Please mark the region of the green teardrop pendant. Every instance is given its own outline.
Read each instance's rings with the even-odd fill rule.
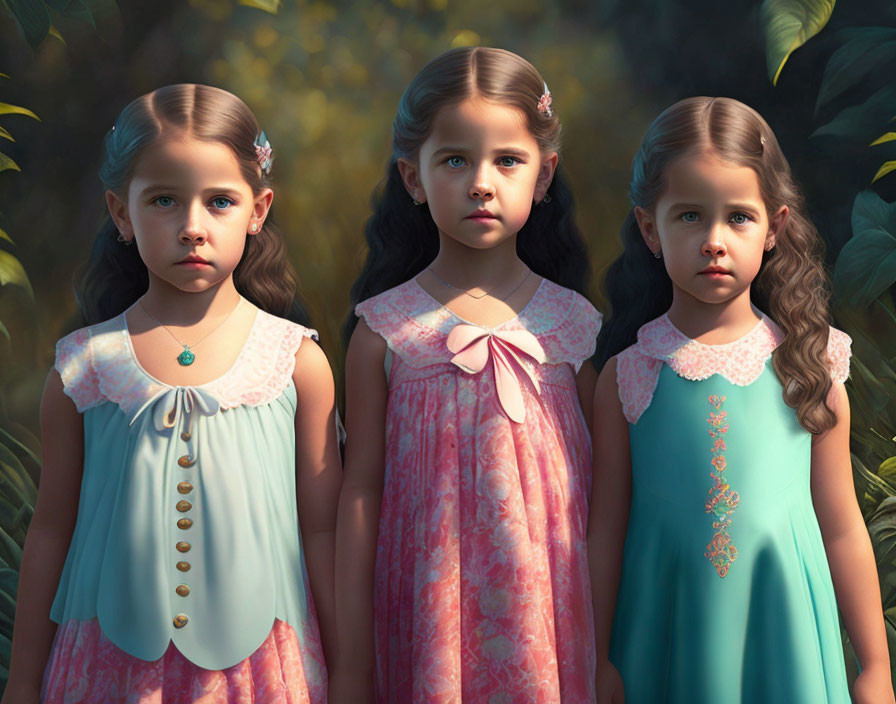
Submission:
[[[195,360],[195,356],[190,350],[188,346],[184,346],[184,350],[177,358],[178,363],[183,366],[188,366],[192,364]]]

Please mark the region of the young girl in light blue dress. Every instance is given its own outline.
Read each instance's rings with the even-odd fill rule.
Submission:
[[[634,208],[622,232],[626,249],[607,277],[612,313],[598,341],[598,356],[606,362],[595,393],[594,482],[589,530],[598,660],[598,702],[701,704],[749,702],[800,704],[848,704],[849,700],[837,605],[863,671],[855,682],[854,700],[865,704],[894,702],[874,556],[854,494],[849,451],[849,404],[843,384],[849,374],[850,338],[829,326],[828,288],[819,253],[819,240],[771,128],[755,111],[732,99],[693,98],[672,105],[650,126],[635,160],[631,192]]]
[[[78,300],[89,325],[61,339],[42,401],[43,465],[39,496],[22,563],[11,673],[3,703],[37,701],[43,675],[42,701],[53,703],[264,703],[325,702],[327,682],[323,651],[333,648],[333,534],[341,470],[335,432],[332,374],[311,330],[296,322],[295,281],[282,243],[269,218],[271,149],[247,105],[227,91],[200,85],[172,85],[145,95],[126,107],[107,136],[101,175],[111,218],[99,234]]]

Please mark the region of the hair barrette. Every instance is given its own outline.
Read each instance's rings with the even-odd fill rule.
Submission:
[[[255,141],[255,148],[256,158],[263,174],[268,175],[271,170],[273,160],[272,149],[271,145],[263,129]]]
[[[537,107],[542,114],[549,118],[553,116],[552,103],[552,96],[545,82],[543,85],[544,91],[538,100]]]

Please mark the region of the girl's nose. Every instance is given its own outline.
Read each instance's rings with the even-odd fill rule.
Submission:
[[[479,173],[475,181],[471,186],[469,190],[469,196],[473,199],[489,201],[493,198],[495,194],[493,186],[488,183],[483,174]]]
[[[701,254],[705,256],[714,257],[721,257],[727,255],[727,248],[721,237],[719,237],[717,232],[713,230],[708,233],[708,235],[701,247]]]
[[[196,209],[191,209],[180,233],[179,238],[182,243],[187,244],[203,244],[206,240],[207,234],[201,220],[201,213]]]

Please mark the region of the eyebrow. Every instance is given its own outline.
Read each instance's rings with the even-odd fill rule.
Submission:
[[[142,196],[155,192],[178,191],[182,186],[166,184],[152,184],[143,188],[138,194]],[[239,195],[240,192],[238,187],[228,185],[214,186],[202,190],[205,194],[213,193],[219,193],[231,195]]]
[[[737,202],[725,203],[725,209],[743,210],[755,212],[759,211],[757,206],[747,203]],[[683,203],[675,203],[670,206],[669,210],[678,210],[682,209],[701,210],[705,207],[698,204],[681,202]]]
[[[495,154],[526,157],[530,156],[530,151],[516,147],[502,147],[491,150]],[[440,156],[444,154],[449,154],[464,153],[470,150],[468,147],[450,146],[442,147],[433,152],[433,156]]]

